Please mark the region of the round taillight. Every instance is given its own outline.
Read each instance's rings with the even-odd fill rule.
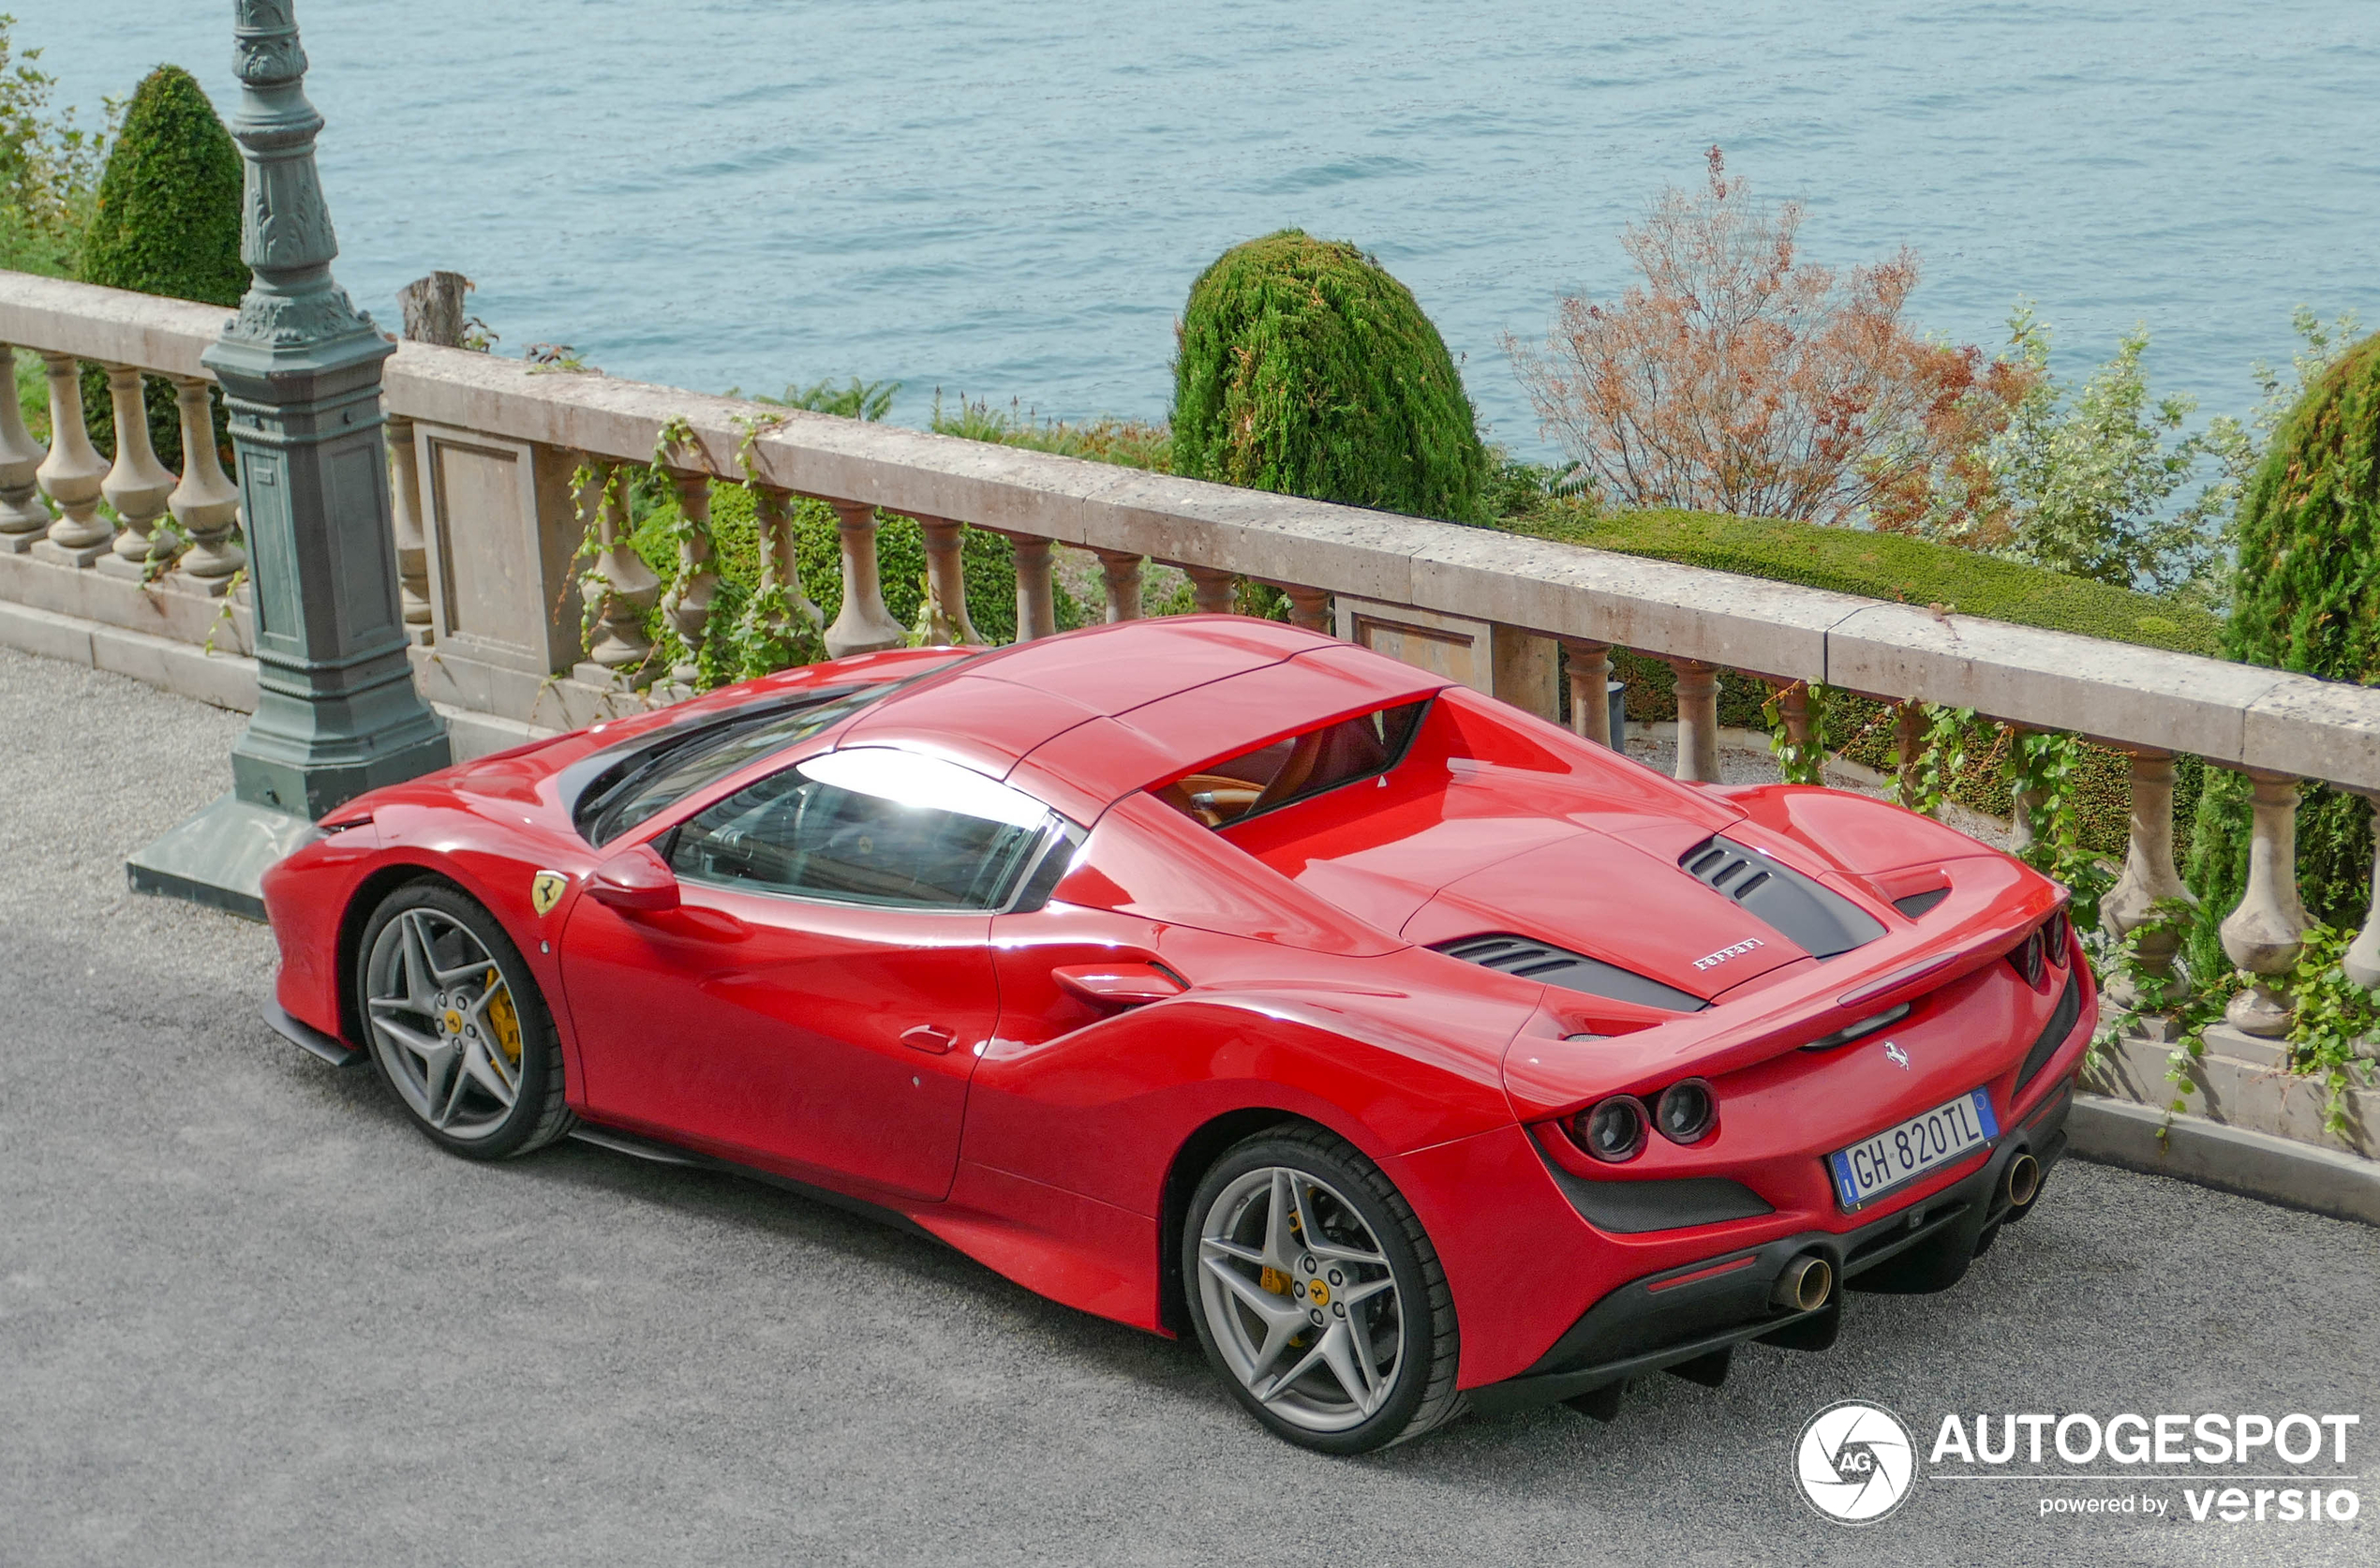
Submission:
[[[2039,987],[2045,973],[2044,941],[2042,931],[2037,928],[2008,954],[2009,961],[2029,985]]]
[[[2068,909],[2061,905],[2044,927],[2046,956],[2050,963],[2061,969],[2069,963],[2073,928]]]
[[[1693,1144],[1707,1136],[1716,1125],[1716,1097],[1706,1082],[1690,1078],[1670,1085],[1659,1097],[1654,1112],[1654,1124],[1665,1138],[1679,1144]]]
[[[1630,1096],[1614,1096],[1571,1117],[1570,1129],[1574,1140],[1593,1157],[1610,1163],[1624,1162],[1636,1157],[1645,1145],[1647,1134],[1647,1113],[1642,1102]]]

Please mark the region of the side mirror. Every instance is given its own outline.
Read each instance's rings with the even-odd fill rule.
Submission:
[[[1052,969],[1052,977],[1063,989],[1094,1005],[1118,1008],[1148,1005],[1180,995],[1188,988],[1174,973],[1154,963],[1129,960],[1115,963],[1070,965]]]
[[[610,907],[636,913],[659,913],[677,909],[680,900],[678,882],[667,863],[649,845],[638,844],[613,856],[596,868],[588,881],[588,895]]]

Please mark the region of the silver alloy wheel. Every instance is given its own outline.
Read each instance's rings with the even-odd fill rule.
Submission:
[[[1226,1362],[1254,1397],[1284,1420],[1313,1432],[1337,1432],[1358,1426],[1379,1410],[1396,1384],[1405,1339],[1401,1300],[1391,1264],[1366,1221],[1338,1191],[1308,1172],[1277,1166],[1250,1171],[1227,1186],[1209,1207],[1200,1226],[1198,1292],[1206,1323]]]
[[[491,1136],[503,1125],[517,1098],[524,1056],[519,1009],[500,969],[478,937],[457,920],[436,908],[403,909],[382,927],[366,960],[364,993],[373,1047],[391,1082],[417,1115],[449,1138],[469,1142]]]

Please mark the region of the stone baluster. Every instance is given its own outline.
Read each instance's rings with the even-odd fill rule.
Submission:
[[[673,470],[672,475],[679,508],[687,526],[680,539],[676,579],[662,605],[662,613],[684,645],[684,653],[669,673],[673,683],[692,688],[699,675],[698,657],[704,644],[718,582],[713,565],[709,513],[709,477],[701,471]]]
[[[1611,732],[1608,689],[1612,668],[1611,647],[1606,643],[1562,638],[1573,731],[1585,739],[1609,748],[1619,740]]]
[[[1327,590],[1306,587],[1283,585],[1290,605],[1289,620],[1293,624],[1311,631],[1326,632],[1330,630],[1331,596]]]
[[[1237,575],[1227,569],[1186,565],[1181,568],[1191,582],[1195,610],[1199,613],[1223,614],[1232,613],[1236,608]]]
[[[842,569],[842,600],[839,615],[823,637],[828,653],[833,657],[905,647],[906,632],[893,618],[883,601],[878,553],[876,508],[865,503],[832,501],[838,519]]]
[[[44,353],[52,434],[50,452],[36,471],[39,485],[61,513],[34,552],[42,558],[79,567],[88,565],[111,549],[114,530],[96,516],[109,466],[89,441],[82,395],[79,361],[73,355]]]
[[[2125,863],[2118,881],[2101,900],[2101,926],[2118,942],[2147,926],[2135,944],[2135,969],[2155,982],[2166,1008],[2178,1004],[2189,994],[2188,981],[2175,970],[2174,959],[2184,933],[2174,922],[2156,919],[2154,906],[2161,901],[2178,899],[2196,903],[2175,864],[2173,846],[2174,760],[2168,752],[2135,748],[2131,754],[2131,815]],[[2106,996],[2120,1007],[2130,1008],[2143,1002],[2142,991],[2132,974],[2119,968],[2106,984]]]
[[[1809,708],[1809,685],[1806,680],[1792,680],[1776,687],[1779,713],[1788,744],[1799,751],[1811,743],[1813,732]]]
[[[2307,920],[2298,893],[2295,864],[2295,818],[2298,784],[2291,775],[2245,769],[2252,784],[2252,820],[2249,873],[2240,902],[2218,930],[2224,951],[2252,984],[2231,999],[2225,1012],[2226,1022],[2246,1034],[2266,1037],[2282,1036],[2290,1025],[2294,1005],[2287,993],[2286,977],[2300,953]]]
[[[787,609],[814,631],[824,627],[823,612],[807,595],[800,576],[794,498],[786,491],[754,485],[752,489],[760,550],[760,584],[763,591],[781,590]]]
[[[1715,665],[1700,661],[1673,657],[1670,662],[1674,672],[1674,690],[1677,709],[1675,778],[1688,782],[1718,783],[1718,672]]]
[[[2375,860],[2373,880],[2373,894],[2365,923],[2343,957],[2342,969],[2351,980],[2369,989],[2380,989],[2380,833],[2375,833]],[[2368,795],[2367,799],[2380,810],[2380,795]]]
[[[625,481],[613,465],[596,465],[592,482],[582,488],[578,500],[582,518],[592,510],[598,550],[579,583],[582,597],[594,596],[594,639],[587,656],[602,679],[632,679],[649,665],[654,650],[645,624],[646,614],[655,604],[661,591],[660,578],[627,542],[632,530]]]
[[[409,641],[424,645],[432,640],[432,608],[429,599],[427,538],[422,522],[418,460],[415,448],[413,420],[390,413],[385,416],[385,441],[392,466],[392,518],[399,581],[401,617]]]
[[[1108,623],[1142,619],[1142,556],[1105,550],[1093,550],[1099,560],[1105,590],[1106,606],[1105,619]]]
[[[157,521],[164,516],[178,478],[156,458],[150,434],[141,372],[134,366],[106,366],[115,430],[115,457],[102,483],[102,493],[124,525],[114,539],[112,552],[96,562],[101,572],[140,581],[151,580],[178,552],[170,536],[158,537]]]
[[[1920,761],[1927,721],[1922,704],[1913,699],[1898,704],[1895,716],[1896,769],[1898,801],[1906,807],[1914,810],[1919,798]]]
[[[1056,621],[1052,540],[1030,535],[1007,534],[1013,543],[1017,588],[1017,640],[1023,641],[1053,635],[1057,629]]]
[[[240,517],[241,495],[223,470],[216,443],[211,383],[200,378],[173,377],[184,455],[183,473],[167,502],[175,520],[190,543],[176,564],[175,582],[212,596],[223,594],[245,563],[245,551],[230,538]]]
[[[13,347],[0,344],[0,554],[21,554],[44,536],[54,519],[37,497],[37,470],[47,453],[33,438],[25,424],[18,396]]]
[[[928,562],[930,634],[934,643],[945,646],[974,645],[984,641],[972,624],[967,609],[963,557],[963,525],[954,520],[919,518]]]

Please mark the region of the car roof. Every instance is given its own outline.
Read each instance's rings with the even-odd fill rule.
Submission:
[[[1207,762],[1341,716],[1429,694],[1448,680],[1318,633],[1255,618],[1217,615],[1126,621],[999,649],[923,680],[859,716],[840,739],[843,745],[895,743],[940,754],[1026,787],[1069,815],[1094,815],[1118,798]]]

